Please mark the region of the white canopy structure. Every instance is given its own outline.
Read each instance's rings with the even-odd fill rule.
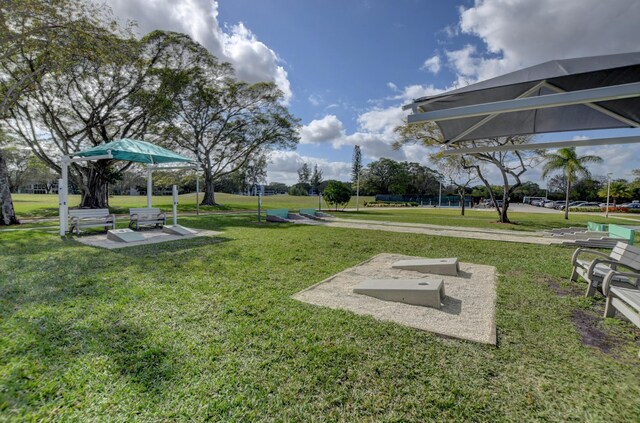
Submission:
[[[152,170],[157,169],[191,169],[198,170],[198,166],[195,161],[171,151],[145,141],[129,139],[125,138],[96,146],[90,149],[64,156],[61,160],[61,178],[58,185],[59,203],[60,236],[64,236],[68,228],[68,169],[70,164],[76,162],[109,159],[135,162],[147,164],[147,207],[152,207]],[[179,166],[160,166],[160,164],[181,162],[186,164]],[[199,186],[198,179],[196,179],[196,203],[198,207],[198,199]],[[174,209],[174,222],[176,213]]]
[[[505,136],[620,128],[640,128],[640,52],[551,61],[441,94],[417,99],[403,108],[413,110],[408,119],[409,123],[428,121],[436,122],[441,131],[447,145],[465,141],[478,140]],[[635,136],[557,142],[546,144],[530,144],[446,150],[445,154],[500,150],[533,149],[640,142],[640,134]]]

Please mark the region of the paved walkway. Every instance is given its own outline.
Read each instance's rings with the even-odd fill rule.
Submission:
[[[564,240],[545,237],[538,233],[532,232],[522,232],[505,230],[446,226],[412,223],[408,223],[381,221],[346,219],[333,218],[320,224],[324,226],[358,229],[385,231],[403,233],[413,233],[437,236],[443,236],[459,238],[488,240],[534,244],[545,245],[561,245]]]

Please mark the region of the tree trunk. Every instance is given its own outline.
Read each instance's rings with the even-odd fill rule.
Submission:
[[[464,216],[465,214],[465,205],[464,200],[465,194],[463,190],[462,193],[459,193],[461,208],[461,216]]]
[[[205,189],[201,205],[207,205],[212,206],[219,205],[215,201],[214,181],[211,176],[211,172],[205,170],[204,175],[204,181]]]
[[[108,183],[104,181],[100,173],[93,169],[89,169],[86,185],[82,187],[82,196],[80,206],[82,208],[100,209],[109,207],[108,200]]]
[[[0,226],[4,225],[18,224],[21,223],[17,220],[13,206],[9,184],[8,171],[2,150],[0,150],[0,222]]]
[[[507,213],[509,206],[509,197],[507,188],[506,183],[504,187],[503,198],[503,204],[501,212],[501,216],[500,219],[501,223],[511,223],[508,217],[508,213]]]
[[[570,182],[569,178],[567,178],[567,182],[565,204],[565,220],[568,220],[569,206],[569,200],[570,186]]]

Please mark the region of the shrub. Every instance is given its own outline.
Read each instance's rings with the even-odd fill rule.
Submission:
[[[348,203],[351,197],[351,193],[352,193],[350,184],[345,183],[337,181],[330,181],[325,188],[322,194],[326,203],[330,206],[335,205],[335,209],[337,210],[339,206],[345,207]]]

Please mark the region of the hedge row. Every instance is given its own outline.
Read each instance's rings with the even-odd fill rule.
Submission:
[[[373,201],[371,202],[366,202],[364,203],[365,207],[417,207],[419,204],[416,202],[401,202],[379,201]]]
[[[587,207],[589,208],[581,207],[571,207],[568,209],[572,212],[606,212],[606,207]],[[619,207],[609,206],[609,212],[615,212],[636,213],[640,213],[640,209],[630,209],[626,207]]]

